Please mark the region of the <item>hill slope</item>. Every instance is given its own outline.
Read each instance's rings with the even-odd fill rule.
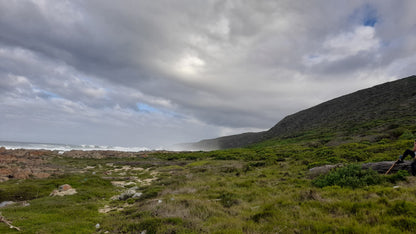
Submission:
[[[416,76],[411,76],[395,81],[386,83],[336,98],[313,107],[288,116],[279,122],[273,127],[267,131],[255,133],[246,133],[206,140],[195,143],[183,145],[192,149],[200,149],[209,150],[244,147],[256,143],[275,138],[289,138],[303,135],[309,132],[318,132],[321,134],[336,134],[343,137],[358,135],[364,131],[374,131],[380,133],[389,129],[405,124],[414,124],[416,111]]]

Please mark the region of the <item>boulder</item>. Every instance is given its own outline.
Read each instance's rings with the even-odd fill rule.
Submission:
[[[135,188],[131,188],[127,190],[121,194],[120,194],[118,198],[120,199],[118,200],[127,200],[129,198],[139,198],[142,194],[143,193],[139,192],[136,191],[137,187],[133,187]]]
[[[329,173],[332,169],[336,168],[341,167],[344,165],[342,164],[337,164],[333,165],[327,165],[316,167],[309,169],[309,174],[308,172],[309,177],[313,179],[314,178],[320,175]]]
[[[59,188],[59,191],[67,191],[73,188],[68,184],[63,184],[65,185],[61,185]]]
[[[378,172],[379,173],[386,173],[390,168],[396,161],[381,161],[383,162],[367,163],[363,164],[362,167],[364,169],[372,169]],[[411,175],[411,163],[414,161],[405,161],[402,163],[396,163],[394,167],[390,170],[389,174],[395,173],[400,170],[407,170]]]
[[[78,192],[74,189],[68,184],[64,184],[64,185],[59,186],[59,189],[53,190],[50,196],[58,196],[73,195],[77,193]]]

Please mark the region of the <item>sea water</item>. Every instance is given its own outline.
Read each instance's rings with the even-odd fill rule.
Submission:
[[[149,151],[151,149],[144,147],[131,147],[109,146],[87,145],[58,144],[52,143],[44,143],[22,142],[0,141],[0,147],[4,147],[7,149],[25,149],[38,150],[42,149],[45,150],[58,151],[63,152],[73,150],[81,150],[85,151],[98,150],[109,150],[129,152]]]

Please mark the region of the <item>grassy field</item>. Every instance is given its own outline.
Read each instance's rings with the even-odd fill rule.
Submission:
[[[358,169],[354,165],[365,162],[396,160],[403,150],[412,147],[414,135],[410,131],[403,130],[400,134],[395,133],[373,141],[355,141],[349,138],[334,144],[334,136],[305,137],[283,140],[272,140],[247,148],[205,152],[189,152],[153,153],[146,157],[90,159],[79,159],[60,157],[52,158],[51,163],[65,166],[69,173],[44,179],[10,180],[0,184],[0,201],[17,201],[14,205],[0,209],[2,215],[25,233],[140,233],[144,231],[148,233],[414,233],[416,229],[416,179],[403,172],[397,175],[386,176]],[[348,165],[348,170],[333,171],[329,176],[311,179],[307,171],[314,166],[337,163]],[[73,196],[52,197],[48,194],[62,184],[69,184],[79,192]],[[130,189],[142,195],[119,200],[117,196]],[[5,224],[0,222],[0,233],[18,233]]]

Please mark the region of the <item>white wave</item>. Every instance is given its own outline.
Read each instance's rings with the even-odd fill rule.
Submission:
[[[58,151],[61,153],[72,150],[80,150],[84,151],[99,150],[110,150],[128,152],[150,151],[152,149],[145,147],[132,147],[110,146],[87,145],[78,145],[60,144],[38,143],[16,142],[12,142],[0,141],[0,147],[4,147],[7,149],[16,149],[45,150]]]

